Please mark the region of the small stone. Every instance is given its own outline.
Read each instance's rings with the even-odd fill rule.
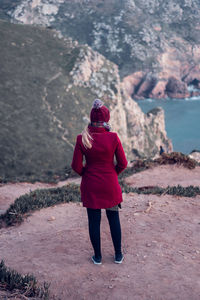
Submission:
[[[53,216],[52,216],[48,218],[48,221],[54,221],[56,218]]]

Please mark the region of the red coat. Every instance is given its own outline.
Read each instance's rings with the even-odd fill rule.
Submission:
[[[126,168],[127,164],[127,160],[120,140],[117,134],[113,132],[108,132],[105,128],[99,127],[89,127],[89,131],[93,138],[92,143],[92,149],[86,149],[82,142],[82,136],[78,135],[74,151],[73,160],[71,165],[74,171],[82,176],[81,187],[81,198],[84,207],[95,209],[108,208],[115,206],[122,202],[122,192],[118,180],[118,174]],[[86,162],[85,166],[83,166],[83,157],[85,157]],[[114,165],[114,155],[118,164]]]

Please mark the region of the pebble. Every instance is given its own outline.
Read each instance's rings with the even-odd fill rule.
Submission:
[[[52,217],[48,218],[48,221],[54,221],[56,218],[54,216],[50,216]]]

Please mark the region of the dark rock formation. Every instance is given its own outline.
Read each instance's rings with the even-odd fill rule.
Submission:
[[[180,80],[179,80],[174,77],[170,77],[166,86],[165,89],[167,95],[172,98],[182,98],[183,93],[186,97],[189,97],[190,93],[188,91],[187,86],[184,82],[180,82]]]

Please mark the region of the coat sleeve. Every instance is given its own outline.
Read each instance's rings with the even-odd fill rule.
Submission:
[[[81,148],[80,141],[81,136],[77,136],[76,144],[74,149],[73,158],[71,166],[73,170],[81,176],[82,176],[84,171],[83,160],[83,153]]]
[[[115,156],[116,156],[117,163],[115,167],[115,169],[117,173],[118,174],[119,174],[126,168],[128,163],[126,157],[120,140],[118,136],[117,137],[117,144],[115,152]]]

